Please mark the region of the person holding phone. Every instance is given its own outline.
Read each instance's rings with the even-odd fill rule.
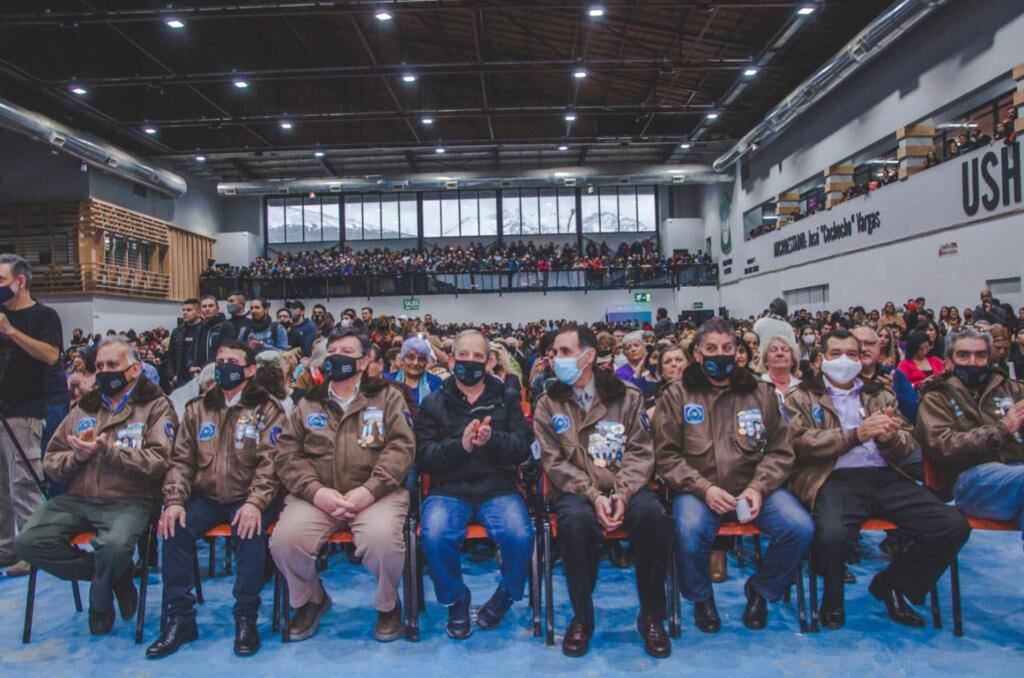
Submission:
[[[737,339],[729,321],[714,317],[703,325],[693,339],[694,363],[687,367],[680,379],[669,384],[659,397],[653,420],[656,472],[674,494],[673,511],[676,522],[676,554],[681,570],[682,595],[694,603],[695,624],[703,633],[719,632],[721,623],[713,595],[709,561],[718,528],[723,521],[753,522],[772,539],[758,572],[744,586],[747,603],[743,615],[744,625],[756,631],[766,627],[769,601],[781,600],[794,578],[813,535],[813,521],[798,500],[784,488],[794,462],[794,454],[773,385],[759,380],[749,369],[735,366]]]

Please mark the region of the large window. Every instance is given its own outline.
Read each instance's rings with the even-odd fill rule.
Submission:
[[[657,230],[655,191],[653,187],[602,187],[595,191],[582,193],[581,198],[582,233],[623,233],[652,232]]]
[[[542,234],[547,235],[574,234],[576,229],[575,189],[516,189],[506,190],[502,192],[503,216],[503,235],[513,236]]]
[[[418,237],[417,232],[416,194],[351,194],[345,196],[345,241],[405,239],[414,239]]]
[[[423,193],[423,234],[425,238],[492,236],[497,234],[497,200],[495,191],[447,191]]]
[[[267,240],[269,244],[337,242],[339,238],[339,198],[334,196],[305,198],[297,197],[268,199],[266,210]]]

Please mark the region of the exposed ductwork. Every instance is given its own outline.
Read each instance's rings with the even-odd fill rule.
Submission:
[[[762,147],[790,126],[796,119],[883,51],[894,42],[941,6],[948,0],[900,0],[875,19],[825,64],[791,92],[785,99],[767,114],[763,120],[743,137],[727,152],[713,162],[714,170],[720,171],[728,167],[749,151],[756,140]]]
[[[180,176],[94,137],[65,126],[45,116],[20,107],[0,97],[0,126],[49,145],[96,167],[175,198],[184,195],[187,190],[186,181]]]
[[[522,172],[450,173],[443,175],[438,173],[363,177],[270,180],[247,182],[222,182],[217,185],[218,194],[226,196],[269,195],[301,195],[311,193],[375,192],[382,191],[440,191],[458,189],[474,189],[481,190],[507,188],[632,185],[701,184],[731,182],[732,176],[715,172],[707,165],[689,164],[685,165],[616,165],[584,167],[564,167]]]

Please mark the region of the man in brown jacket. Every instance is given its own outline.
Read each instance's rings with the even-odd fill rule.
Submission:
[[[289,628],[290,640],[303,640],[313,635],[332,602],[317,577],[316,556],[330,534],[342,529],[352,530],[356,555],[378,580],[374,603],[378,613],[374,636],[381,641],[393,641],[402,635],[401,610],[397,589],[404,566],[404,527],[410,499],[403,482],[416,454],[411,419],[401,390],[387,382],[362,376],[370,359],[370,340],[352,328],[339,329],[328,338],[326,358],[321,369],[327,380],[305,396],[295,407],[278,444],[274,468],[289,494],[271,540],[271,554],[288,583],[291,605],[297,610]]]
[[[60,425],[45,454],[44,469],[51,478],[68,486],[67,492],[46,502],[37,509],[15,541],[16,554],[22,559],[59,578],[70,580],[90,580],[89,627],[94,636],[110,633],[114,622],[113,599],[115,595],[123,620],[134,616],[139,599],[132,579],[134,550],[156,510],[160,487],[167,470],[177,422],[172,405],[157,386],[141,375],[141,363],[137,352],[124,337],[107,337],[96,353],[97,388],[81,399]],[[84,552],[70,545],[69,539],[86,530],[98,533],[92,540],[93,552]]]
[[[257,620],[266,559],[266,528],[276,517],[279,485],[274,474],[273,457],[284,423],[284,412],[276,400],[252,380],[257,368],[251,348],[235,340],[224,340],[216,353],[215,373],[216,385],[206,394],[187,403],[163,487],[164,509],[157,528],[163,543],[164,610],[167,621],[159,638],[146,651],[147,658],[160,658],[176,652],[183,644],[198,638],[195,609],[194,574],[195,543],[212,527],[230,522],[237,565],[234,591],[235,653],[240,656],[254,655],[260,647]]]
[[[749,370],[735,366],[736,343],[730,322],[715,317],[705,323],[694,337],[694,363],[662,392],[655,409],[654,421],[657,474],[675,494],[676,545],[683,596],[694,602],[695,626],[707,633],[717,632],[721,626],[710,579],[709,558],[718,528],[723,521],[753,521],[772,541],[758,571],[744,586],[747,603],[743,615],[744,625],[757,631],[767,624],[767,602],[781,599],[790,585],[813,536],[813,522],[798,500],[783,487],[791,471],[794,455],[773,385],[758,380]]]
[[[666,613],[665,582],[672,525],[656,495],[647,487],[655,468],[648,421],[640,391],[603,370],[594,370],[598,339],[589,328],[567,325],[554,338],[556,384],[550,386],[537,402],[534,417],[534,431],[550,486],[564,566],[574,615],[563,641],[563,653],[576,658],[587,653],[595,621],[592,597],[597,577],[600,545],[605,534],[624,528],[636,551],[636,573],[641,609],[636,623],[648,653],[660,659],[671,654],[671,642],[663,626]]]
[[[895,523],[911,547],[897,553],[891,565],[874,577],[869,589],[874,597],[884,603],[892,620],[911,627],[924,627],[924,621],[910,603],[920,604],[969,536],[969,527],[958,513],[915,482],[898,467],[917,448],[908,423],[900,416],[895,395],[876,381],[866,383],[860,378],[862,345],[854,334],[840,327],[824,338],[822,376],[802,383],[786,400],[797,461],[789,486],[813,512],[816,534],[812,554],[816,569],[824,574],[824,592],[820,615],[824,627],[836,630],[845,624],[843,566],[857,542],[862,522],[871,517],[883,517]]]
[[[1014,521],[1024,531],[1024,413],[1024,383],[1009,379],[1006,374],[992,367],[992,339],[989,334],[968,328],[950,338],[946,352],[953,365],[952,371],[941,375],[924,389],[918,415],[917,434],[939,483],[946,489],[951,488],[957,506],[968,515],[985,519]]]

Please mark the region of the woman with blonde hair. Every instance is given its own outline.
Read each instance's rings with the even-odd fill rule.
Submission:
[[[502,380],[505,385],[506,389],[512,390],[518,393],[522,391],[521,378],[513,372],[511,356],[504,345],[493,340],[489,345],[489,359],[487,363],[487,372]]]

